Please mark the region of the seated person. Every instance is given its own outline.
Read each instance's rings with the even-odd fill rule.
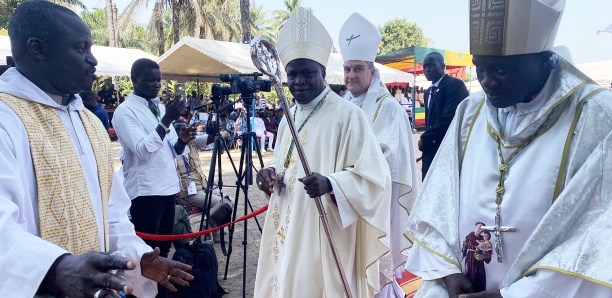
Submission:
[[[266,139],[268,139],[268,146],[266,151],[270,152],[274,151],[273,150],[272,146],[274,142],[274,134],[271,132],[266,130],[266,126],[264,121],[262,118],[264,117],[263,110],[261,110],[254,119],[254,126],[253,130],[256,134],[256,135],[260,140],[260,148],[263,152],[265,145]]]
[[[226,128],[229,134],[232,136],[236,135],[236,131],[235,126],[238,116],[236,112],[231,112],[228,119]]]
[[[284,115],[284,112],[282,107],[281,107],[277,109],[275,114],[274,116],[274,120],[277,127],[281,126],[280,125],[280,123]]]
[[[207,179],[202,170],[198,153],[197,148],[209,140],[208,138],[197,138],[193,140],[186,146],[191,150],[188,155],[178,156],[176,161],[177,167],[177,171],[181,178],[182,191],[177,194],[177,204],[182,205],[190,214],[193,210],[194,206],[205,212],[205,196],[206,198],[205,188],[207,185]],[[232,200],[229,196],[221,194],[218,189],[214,189],[212,193],[210,205],[210,218],[212,221],[211,226],[221,225],[229,222],[233,205]],[[184,123],[177,121],[175,123],[175,129],[179,129]],[[190,189],[190,184],[192,184],[193,189]]]

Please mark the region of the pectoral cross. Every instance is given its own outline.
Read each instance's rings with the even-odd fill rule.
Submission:
[[[284,172],[280,175],[277,175],[278,187],[279,185],[278,192],[279,197],[282,190],[282,189],[286,187],[286,184],[284,182],[284,176],[285,172],[283,171]]]
[[[502,237],[502,232],[516,232],[518,228],[512,227],[507,227],[501,226],[501,219],[500,208],[498,207],[496,211],[495,222],[495,226],[482,226],[480,230],[494,232],[496,238],[495,242],[495,250],[497,257],[498,262],[502,263],[503,258]]]
[[[349,47],[352,40],[357,38],[361,36],[360,35],[354,36],[352,33],[351,37],[347,38],[346,41],[348,41],[348,45]]]

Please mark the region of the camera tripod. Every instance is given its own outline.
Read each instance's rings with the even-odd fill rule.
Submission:
[[[241,154],[239,167],[237,168],[229,152],[228,145],[220,132],[219,121],[219,116],[215,120],[217,129],[215,130],[214,145],[208,175],[209,178],[205,190],[206,195],[204,205],[205,209],[200,222],[200,230],[207,229],[209,225],[210,213],[213,190],[218,189],[223,199],[223,185],[221,158],[223,151],[227,152],[227,156],[237,177],[235,185],[236,189],[236,193],[231,217],[231,221],[235,221],[237,217],[238,204],[241,190],[244,196],[244,215],[254,211],[250,201],[248,193],[249,187],[253,182],[253,174],[251,170],[255,168],[252,153],[254,149],[262,169],[264,166],[259,143],[255,141],[257,135],[252,130],[251,124],[252,114],[252,102],[254,98],[253,93],[250,94],[242,94],[245,110],[246,108],[245,119],[241,120],[246,122],[246,131],[240,136],[241,144]],[[225,248],[224,232],[221,228],[221,246],[223,254],[227,257],[223,280],[227,280],[227,276],[229,267],[229,263],[233,248],[232,247],[235,224],[228,226],[229,237],[228,248]],[[246,275],[247,237],[248,233],[247,226],[247,220],[244,221],[244,230],[242,243],[244,252],[243,259],[243,297],[246,297]],[[257,218],[258,217],[254,217],[260,232],[262,232],[262,228]],[[215,173],[219,173],[215,185]],[[218,116],[218,108],[215,104],[215,111]]]

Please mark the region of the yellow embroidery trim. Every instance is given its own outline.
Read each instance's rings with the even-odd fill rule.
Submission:
[[[578,102],[574,118],[569,130],[564,147],[563,153],[554,190],[553,195],[552,202],[554,203],[562,190],[562,186],[563,178],[567,165],[571,143],[573,139],[574,133],[576,127],[582,111],[584,102],[589,98],[598,93],[606,89],[602,88],[598,88],[588,94],[584,97]]]
[[[554,267],[548,266],[536,266],[531,268],[522,275],[522,277],[524,277],[540,269],[544,269],[554,271],[574,277],[580,278],[597,284],[611,288],[612,288],[612,284],[596,279],[579,274],[569,271]]]
[[[432,249],[425,245],[419,240],[411,233],[409,231],[405,231],[404,234],[408,234],[412,240],[413,239],[416,242],[422,247],[449,262],[457,267],[460,271],[462,270],[460,265],[455,261],[440,253]]]

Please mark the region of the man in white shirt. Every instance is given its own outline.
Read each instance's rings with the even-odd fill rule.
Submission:
[[[265,124],[263,120],[261,115],[263,110],[259,110],[258,113],[257,117],[254,118],[254,129],[253,129],[256,134],[256,135],[260,140],[260,149],[263,151],[265,147],[265,142],[267,138],[268,140],[268,146],[266,150],[266,151],[271,152],[273,151],[272,145],[274,141],[274,134],[271,132],[266,131]]]
[[[161,87],[161,72],[157,63],[148,59],[139,59],[132,64],[131,77],[134,87],[134,91],[115,111],[112,122],[124,152],[123,172],[125,179],[124,184],[128,195],[132,201],[130,212],[131,218],[137,231],[147,233],[168,235],[172,234],[174,220],[175,196],[181,189],[180,178],[177,173],[175,160],[178,154],[182,154],[187,144],[194,138],[195,128],[183,128],[179,137],[170,123],[178,118],[185,108],[185,102],[180,100],[171,101],[165,106],[159,103],[157,96]],[[152,247],[160,247],[162,256],[167,256],[171,247],[171,243],[167,241],[155,241],[145,240]],[[163,289],[159,288],[161,296]]]
[[[111,297],[113,291],[122,291],[142,297],[154,297],[157,291],[155,281],[173,290],[170,282],[183,284],[192,277],[183,272],[188,266],[159,257],[159,249],[153,252],[135,235],[133,226],[127,217],[130,201],[112,166],[112,147],[105,131],[98,119],[84,108],[78,93],[90,89],[94,79],[96,61],[91,52],[91,33],[81,19],[71,10],[47,1],[33,1],[19,5],[12,16],[8,29],[16,64],[0,77],[0,225],[0,297],[32,297],[36,295],[62,297]],[[100,252],[121,251],[127,258]],[[111,274],[113,269],[126,269],[124,273]]]

